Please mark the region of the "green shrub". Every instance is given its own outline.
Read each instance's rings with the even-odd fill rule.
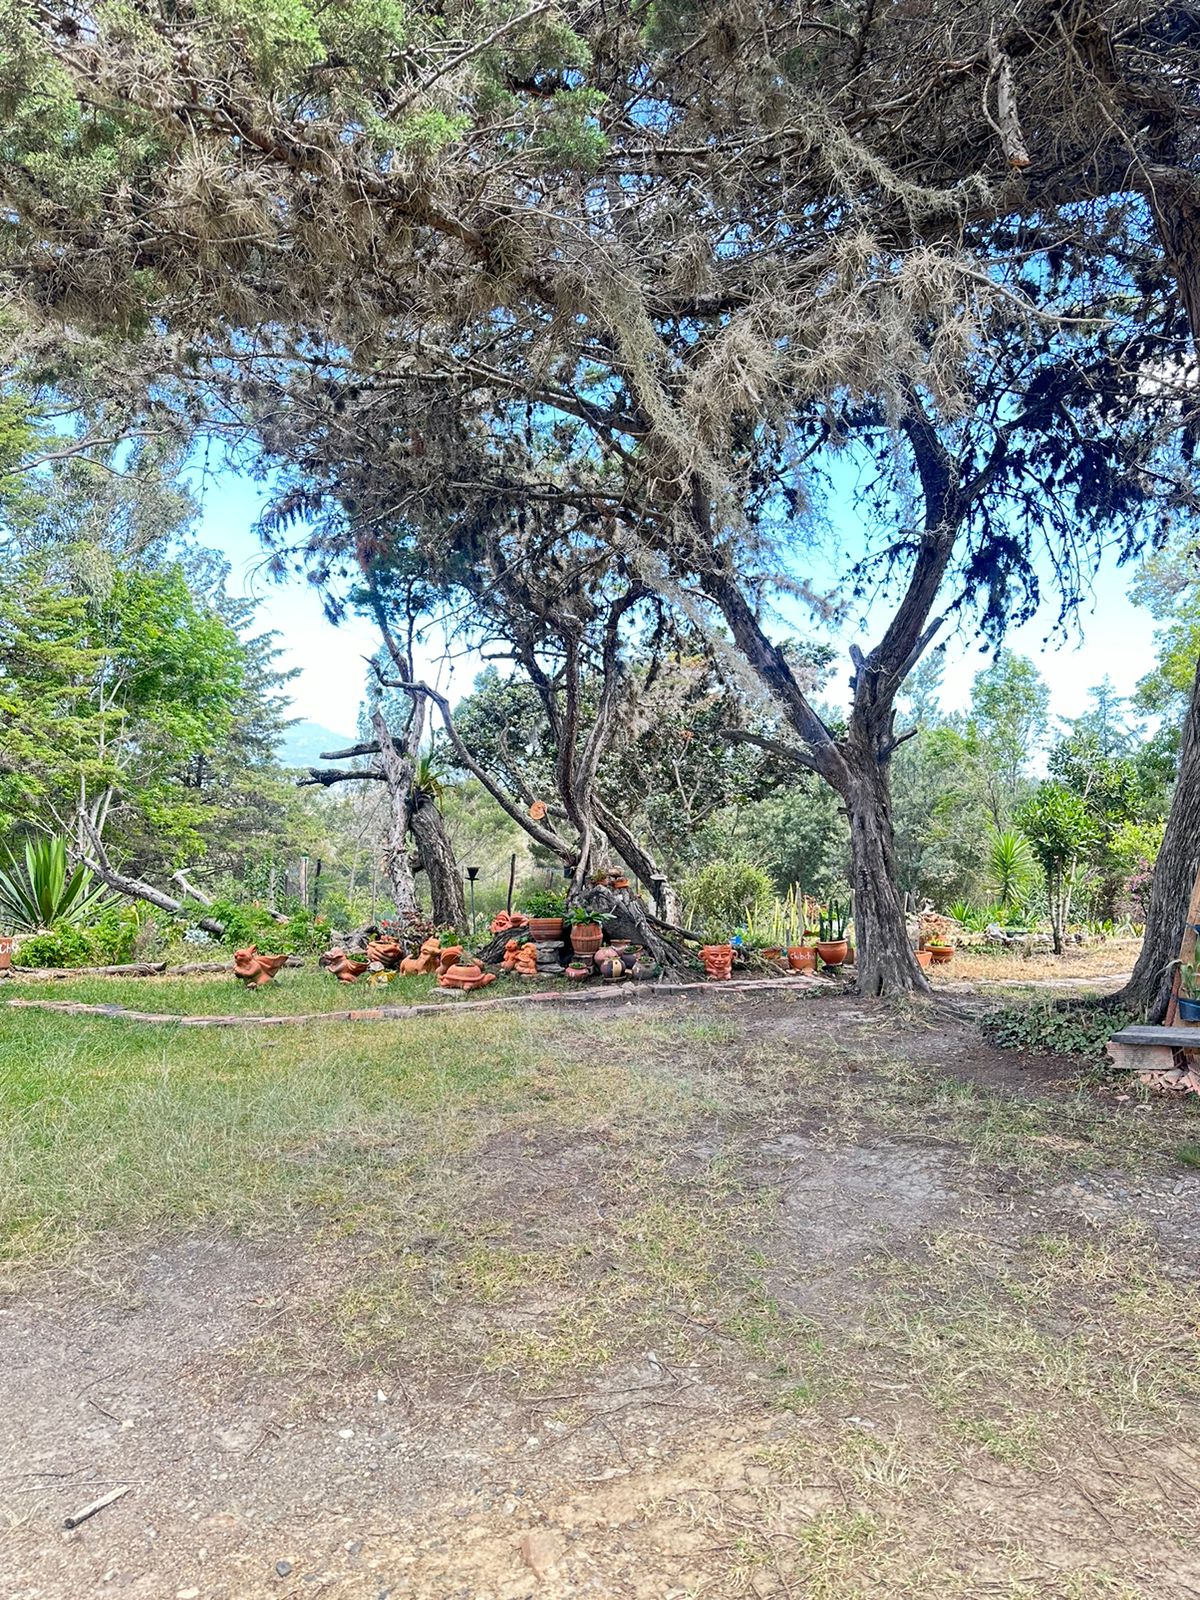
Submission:
[[[542,918],[564,917],[566,906],[566,890],[535,889],[527,892],[521,896],[519,904],[521,910],[531,917]]]
[[[115,965],[127,962],[134,958],[142,921],[136,906],[127,904],[110,906],[92,923],[83,930],[90,943],[93,955],[98,964]]]
[[[775,898],[773,882],[767,873],[752,863],[735,859],[727,861],[714,861],[682,880],[679,890],[687,907],[690,924],[699,930],[716,934],[751,924]]]
[[[994,1010],[980,1019],[981,1030],[988,1041],[1000,1048],[1029,1051],[1034,1053],[1074,1055],[1093,1062],[1106,1060],[1106,1045],[1111,1036],[1138,1019],[1128,1011],[1092,1005],[1060,1007],[1043,1002],[1027,1005],[1013,1005]]]
[[[316,915],[303,909],[290,917],[286,926],[271,923],[271,931],[263,936],[273,941],[271,949],[297,955],[322,953],[330,947],[330,922],[323,912]]]
[[[93,947],[87,935],[81,929],[68,925],[63,925],[48,932],[34,935],[22,940],[14,954],[14,966],[29,968],[41,967],[58,968],[92,965],[94,961]]]

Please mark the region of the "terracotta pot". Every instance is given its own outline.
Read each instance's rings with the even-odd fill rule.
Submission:
[[[527,928],[528,934],[534,941],[551,942],[561,940],[563,935],[564,921],[563,917],[545,918],[530,917],[528,921]]]
[[[839,967],[845,962],[849,948],[848,941],[844,939],[818,942],[816,951],[822,962],[828,967]]]
[[[0,936],[0,971],[9,970],[12,964],[12,955],[15,941],[12,936]]]
[[[930,966],[932,958],[932,952],[925,950],[919,950],[915,952],[917,961],[920,967],[924,969]]]
[[[816,950],[813,946],[802,946],[789,947],[787,953],[788,963],[791,970],[796,971],[815,971],[816,965]]]
[[[590,922],[573,925],[570,932],[570,944],[575,954],[592,956],[601,948],[604,942],[603,927],[598,923]]]
[[[734,952],[732,944],[702,946],[699,953],[709,979],[720,980],[729,978],[731,974]]]
[[[949,946],[931,946],[927,952],[930,956],[933,964],[945,964],[951,961],[953,954],[953,949]]]
[[[602,946],[596,953],[594,960],[596,969],[602,977],[608,981],[617,981],[623,978],[632,967],[633,963],[629,960],[624,952],[614,946]]]
[[[565,970],[565,978],[575,982],[586,981],[592,974],[589,967],[572,963]]]

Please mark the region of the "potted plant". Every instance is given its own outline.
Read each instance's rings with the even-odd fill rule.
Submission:
[[[848,917],[846,910],[836,901],[831,901],[821,914],[818,940],[816,948],[817,954],[827,968],[838,968],[845,962],[849,948],[846,932]]]
[[[552,890],[534,890],[523,896],[521,908],[528,917],[527,930],[530,938],[535,941],[548,942],[560,941],[563,935],[566,891]]]
[[[1200,1023],[1200,976],[1194,963],[1188,963],[1181,967],[1180,993],[1177,999],[1178,1020],[1185,1023]]]
[[[926,969],[930,966],[932,959],[932,953],[929,949],[919,948],[915,953],[918,964],[922,969]]]
[[[953,947],[946,937],[939,935],[929,937],[926,941],[926,948],[933,964],[946,964],[952,959]]]
[[[564,924],[568,928],[571,947],[574,953],[580,956],[593,957],[604,942],[604,923],[611,920],[603,915],[597,917],[583,907],[577,906],[568,911],[564,918]]]

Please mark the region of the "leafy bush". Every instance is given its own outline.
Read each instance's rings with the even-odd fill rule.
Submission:
[[[1106,1059],[1106,1045],[1112,1035],[1138,1019],[1128,1011],[1097,1006],[1060,1007],[1044,1004],[1005,1006],[985,1015],[980,1024],[984,1037],[999,1048],[1021,1050],[1042,1054],[1075,1055],[1097,1063]]]
[[[752,924],[774,897],[774,885],[768,874],[752,863],[736,859],[712,862],[683,880],[680,887],[692,927],[716,933]]]
[[[564,916],[566,907],[566,890],[535,889],[522,894],[519,904],[521,910],[531,917],[540,918],[552,918]]]
[[[300,911],[290,917],[286,927],[273,923],[274,948],[298,955],[323,953],[330,946],[330,923],[324,913],[314,914],[308,911]]]
[[[116,965],[130,961],[134,957],[143,920],[134,905],[111,905],[85,930],[93,955],[99,965]]]
[[[23,939],[14,954],[14,966],[25,968],[60,968],[93,965],[94,955],[91,941],[81,929],[65,924],[58,928]]]

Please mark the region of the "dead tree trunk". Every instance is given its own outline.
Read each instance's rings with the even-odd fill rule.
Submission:
[[[1166,1012],[1184,929],[1191,890],[1200,869],[1200,665],[1199,661],[1183,733],[1177,781],[1161,848],[1154,871],[1143,946],[1128,984],[1114,999],[1114,1003],[1134,1009],[1150,1022],[1160,1022]]]

